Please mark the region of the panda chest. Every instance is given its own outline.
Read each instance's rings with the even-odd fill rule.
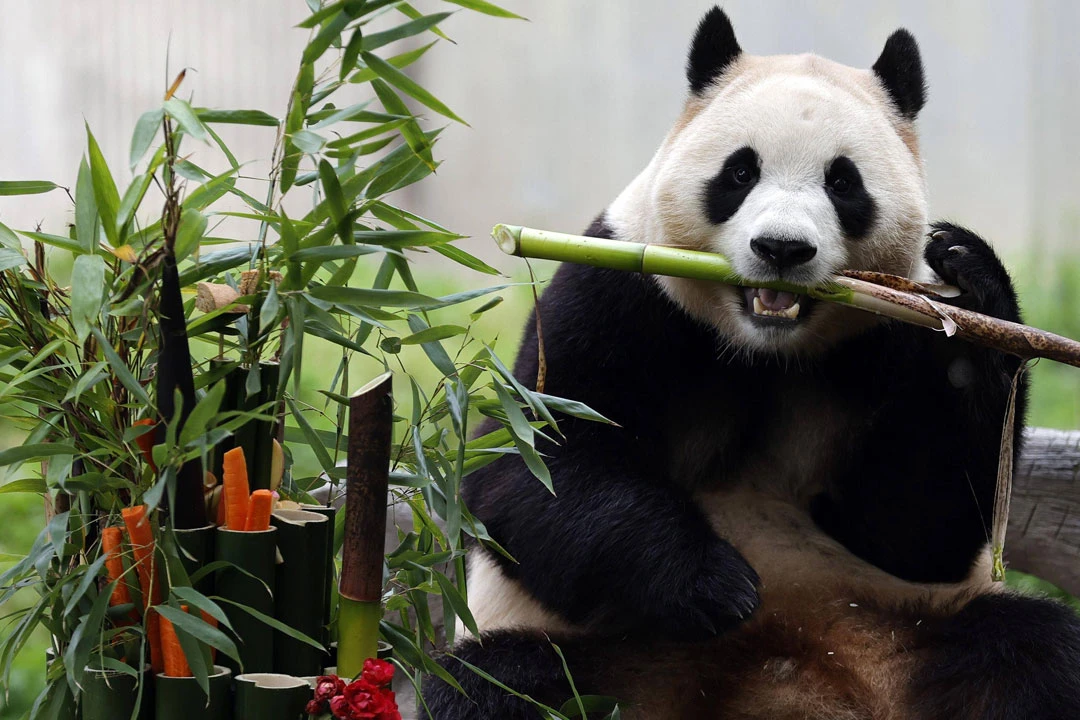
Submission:
[[[680,395],[669,409],[667,467],[671,480],[693,492],[717,492],[753,490],[806,508],[812,496],[828,489],[831,480],[844,471],[857,438],[857,412],[849,400],[828,389],[803,382],[789,381],[782,377],[770,383],[738,382],[727,382],[702,392],[690,391]]]

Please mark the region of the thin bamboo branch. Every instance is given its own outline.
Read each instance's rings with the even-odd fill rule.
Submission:
[[[922,285],[905,278],[877,273],[850,272],[833,278],[829,283],[813,288],[786,282],[753,282],[740,277],[728,260],[719,254],[661,246],[571,235],[500,224],[491,231],[501,249],[508,254],[529,258],[546,259],[635,272],[714,281],[732,285],[760,287],[791,292],[871,312],[907,323],[945,332],[965,340],[1028,359],[1041,357],[1080,368],[1080,342],[1046,331],[949,305],[941,301],[960,292],[948,286]]]

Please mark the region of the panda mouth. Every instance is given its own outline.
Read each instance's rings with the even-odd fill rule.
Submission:
[[[763,324],[787,326],[797,324],[806,314],[806,309],[809,299],[794,293],[763,288],[741,287],[745,302],[744,306],[752,321]]]

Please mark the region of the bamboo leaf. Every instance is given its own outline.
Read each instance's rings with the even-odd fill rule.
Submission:
[[[80,243],[67,237],[59,236],[45,233],[26,231],[19,231],[19,233],[27,237],[41,242],[45,244],[65,250],[77,255],[82,253],[83,249]]]
[[[325,651],[325,647],[317,641],[279,621],[272,617],[266,615],[250,607],[230,600],[226,598],[217,597],[216,600],[220,602],[225,602],[234,606],[242,610],[261,622],[293,639],[304,643],[320,651]]]
[[[480,635],[476,623],[465,599],[451,581],[447,577],[437,570],[432,569],[432,574],[437,582],[444,598],[446,598],[455,613],[474,636]]]
[[[133,134],[130,148],[129,159],[130,167],[134,168],[149,149],[154,137],[161,127],[164,111],[161,107],[142,114],[136,124]]]
[[[80,343],[84,342],[89,334],[91,327],[97,325],[104,298],[104,293],[106,286],[106,267],[102,255],[81,255],[76,257],[72,269],[71,310],[71,319]]]
[[[326,142],[325,138],[309,130],[299,130],[291,135],[291,139],[294,146],[303,152],[309,154],[313,154],[317,153],[322,149]]]
[[[153,179],[153,175],[148,172],[136,176],[126,191],[119,206],[117,222],[119,228],[123,229],[133,217],[135,212],[141,203]]]
[[[444,0],[456,5],[485,14],[497,17],[515,19],[527,20],[527,18],[506,10],[485,0]]]
[[[344,50],[339,71],[339,79],[344,82],[348,73],[352,71],[356,66],[360,51],[363,38],[363,28],[358,26],[354,30]]]
[[[59,187],[57,184],[49,181],[0,181],[0,196],[28,195],[35,194],[40,194],[48,192]]]
[[[476,271],[490,275],[499,275],[500,273],[497,269],[489,265],[480,259],[454,245],[445,244],[447,245],[435,245],[432,249],[442,255],[463,266]]]
[[[176,121],[182,130],[195,139],[205,140],[207,136],[207,130],[191,106],[179,97],[174,96],[165,101],[163,107],[166,113]]]
[[[468,124],[431,93],[410,78],[385,60],[369,52],[363,52],[362,56],[366,64],[383,79],[436,112],[464,125],[468,126]]]
[[[28,263],[25,257],[21,252],[12,249],[4,248],[0,248],[0,272],[12,269]]]
[[[322,56],[332,43],[339,38],[341,33],[353,18],[343,9],[324,25],[305,49],[302,58],[303,64],[312,64]]]
[[[13,494],[24,493],[43,494],[47,491],[45,480],[40,478],[27,478],[13,481],[0,486],[0,494],[5,494],[9,493]]]
[[[182,630],[201,642],[215,648],[229,657],[239,663],[239,655],[235,644],[225,633],[206,622],[200,617],[189,614],[168,605],[156,605],[155,609],[163,617],[171,622],[178,630]]]
[[[444,12],[424,16],[385,31],[371,34],[364,37],[361,47],[362,53],[368,53],[395,41],[414,36],[433,28],[452,14],[451,12]]]
[[[196,209],[187,209],[182,213],[174,249],[175,255],[178,262],[193,253],[198,247],[207,227],[207,217]]]
[[[124,386],[144,408],[153,406],[145,390],[132,374],[129,368],[120,358],[106,336],[97,327],[93,327],[91,330],[98,342],[112,371]]]
[[[222,626],[233,629],[226,614],[215,602],[192,587],[184,586],[172,586],[171,593],[180,601],[207,613],[219,622]]]
[[[204,123],[235,124],[269,127],[276,127],[281,123],[278,119],[271,115],[260,110],[212,110],[204,108],[195,108],[196,116]]]
[[[416,49],[387,58],[387,61],[396,68],[401,69],[410,65],[419,59],[432,47],[438,42],[438,39]],[[365,67],[360,69],[349,78],[349,83],[362,83],[369,82],[377,77],[377,74],[369,68]]]
[[[464,334],[468,329],[455,325],[440,325],[431,327],[421,330],[401,339],[402,345],[408,345],[423,344],[429,342],[442,340]]]
[[[116,222],[118,214],[120,200],[117,188],[103,155],[88,125],[86,125],[86,130],[88,142],[89,162],[95,199],[103,227],[110,244],[115,247],[119,244],[119,235]]]
[[[80,162],[76,185],[76,197],[75,220],[76,237],[83,252],[93,253],[98,245],[100,224],[97,205],[95,199],[93,181],[89,166],[84,156]]]

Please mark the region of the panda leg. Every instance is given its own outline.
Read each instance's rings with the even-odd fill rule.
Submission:
[[[434,675],[427,675],[423,685],[423,697],[434,720],[538,720],[542,715],[532,704],[510,693],[475,673],[456,658],[479,668],[510,688],[556,709],[573,695],[560,659],[546,636],[534,633],[502,631],[482,636],[482,641],[469,640],[457,645],[450,655],[439,662],[458,682],[465,691],[465,696]],[[422,704],[417,712],[420,718],[427,718]]]
[[[1019,720],[1080,718],[1080,617],[1071,609],[1055,601],[1009,594],[981,596],[972,601],[958,614],[942,621],[929,623],[922,638],[925,663],[914,681],[916,717],[922,720]]]

